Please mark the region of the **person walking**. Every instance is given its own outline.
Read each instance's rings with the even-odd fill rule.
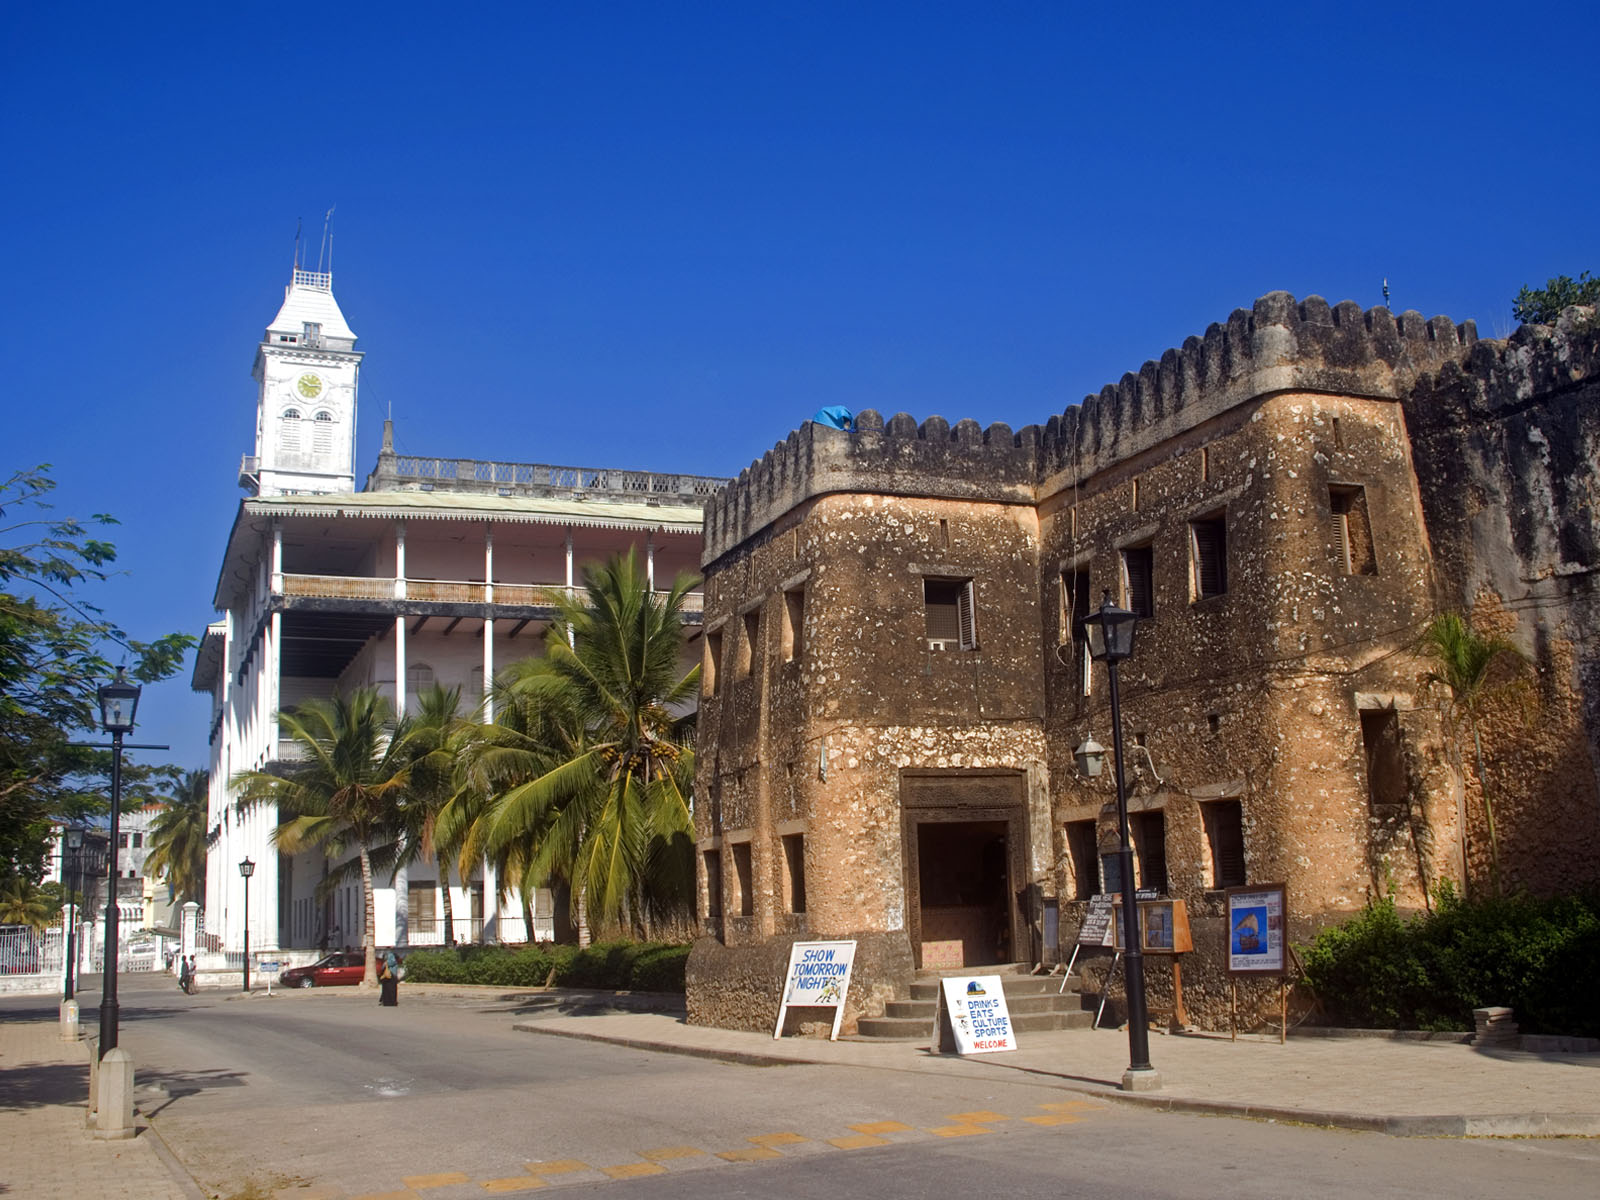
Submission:
[[[383,952],[379,960],[380,1006],[396,1007],[398,1003],[397,991],[401,973],[401,963],[394,951],[390,949]]]
[[[194,989],[195,963],[193,954],[181,958],[179,977],[180,989],[187,994],[193,994]]]

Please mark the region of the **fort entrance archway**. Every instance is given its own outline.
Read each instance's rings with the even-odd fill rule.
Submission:
[[[905,772],[900,775],[907,917],[913,954],[918,966],[975,966],[1014,961],[1029,943],[1019,898],[1025,874],[1027,832],[1025,775],[1018,771]]]

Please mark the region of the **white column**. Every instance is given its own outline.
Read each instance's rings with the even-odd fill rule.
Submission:
[[[283,552],[281,518],[275,518],[272,527],[272,544],[271,571],[269,587],[271,593],[281,595],[283,591]]]
[[[401,615],[396,617],[395,632],[396,636],[395,651],[395,692],[394,709],[397,719],[405,716],[407,703],[406,650],[405,640],[406,636],[405,616]],[[395,532],[396,541],[395,588],[395,597],[400,600],[406,598],[405,527],[403,522],[397,522]]]
[[[654,531],[650,531],[647,535],[646,547],[647,569],[647,587],[652,593],[655,589],[654,550]]]
[[[493,722],[494,714],[491,686],[494,675],[494,657],[493,640],[495,623],[493,616],[486,616],[482,632],[483,642],[483,677],[482,718],[484,722]],[[493,526],[486,526],[485,555],[485,599],[491,613],[494,600],[494,577]]]
[[[396,616],[395,627],[395,670],[396,684],[395,713],[397,718],[405,715],[407,702],[406,627],[406,619],[404,615]]]
[[[483,911],[483,928],[485,932],[493,930],[497,941],[501,935],[498,919],[498,882],[492,862],[486,857],[482,860]],[[468,910],[470,916],[470,900]]]
[[[566,529],[565,538],[565,585],[569,593],[574,586],[574,564],[573,531],[569,525]]]
[[[395,584],[394,596],[398,599],[406,599],[405,525],[401,522],[396,522],[396,551]]]

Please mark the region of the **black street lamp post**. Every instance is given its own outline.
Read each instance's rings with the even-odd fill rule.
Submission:
[[[248,909],[249,882],[256,865],[247,857],[237,865],[243,880],[243,982],[242,989],[245,993],[250,991],[249,968],[249,932]]]
[[[67,910],[69,920],[66,937],[63,1001],[72,1001],[75,995],[76,931],[79,919],[83,848],[83,830],[79,825],[67,826],[63,833],[64,854],[62,876],[63,885],[69,889]],[[69,862],[71,873],[69,877],[68,868]]]
[[[105,959],[102,972],[103,990],[99,1017],[100,1030],[99,1053],[101,1058],[118,1044],[119,1010],[117,995],[117,978],[119,935],[118,890],[119,858],[118,853],[121,792],[121,760],[124,735],[133,729],[141,688],[127,681],[124,669],[119,667],[115,681],[98,688],[102,728],[112,736],[112,787],[108,855],[108,896],[105,921]]]
[[[1117,665],[1131,655],[1136,614],[1113,604],[1106,592],[1100,610],[1083,620],[1092,659],[1106,663],[1108,672],[1119,834],[1118,860],[1122,900],[1124,962],[1128,1012],[1130,1064],[1122,1079],[1123,1090],[1140,1091],[1160,1087],[1160,1077],[1150,1063],[1145,989],[1124,771],[1124,754]]]

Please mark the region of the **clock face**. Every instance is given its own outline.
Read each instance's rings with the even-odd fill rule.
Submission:
[[[322,380],[316,375],[312,373],[301,374],[296,382],[296,390],[301,397],[308,400],[314,400],[320,396],[324,386]]]

